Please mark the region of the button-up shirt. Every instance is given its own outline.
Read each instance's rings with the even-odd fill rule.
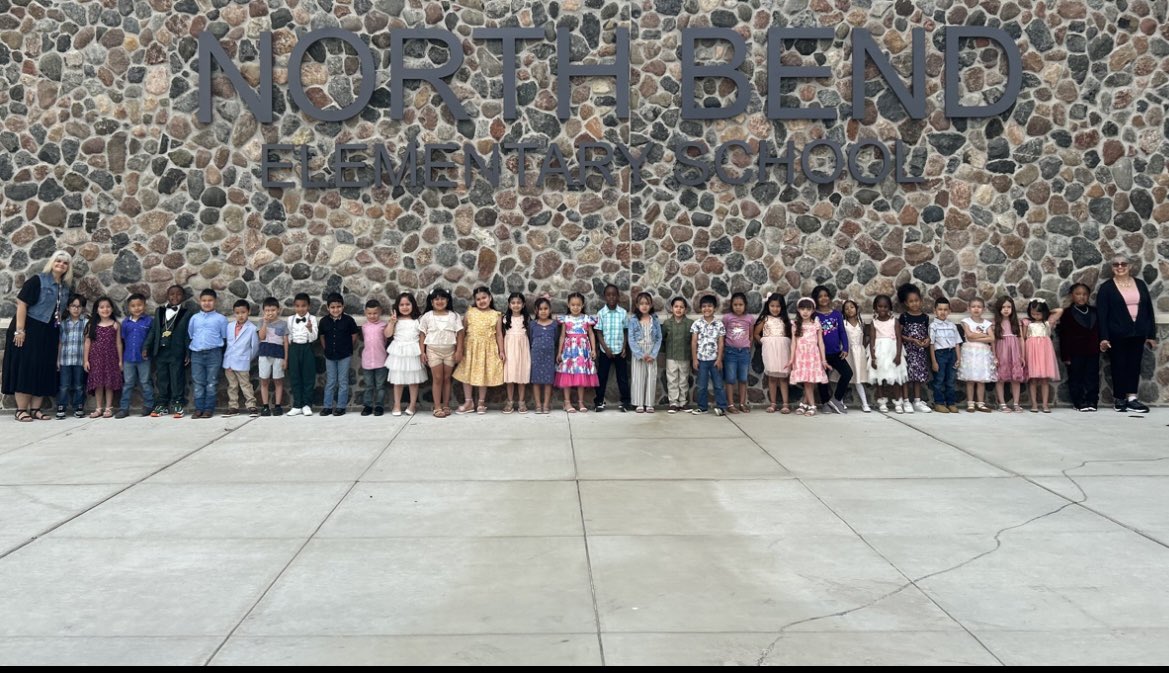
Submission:
[[[189,350],[197,352],[209,350],[223,347],[227,338],[228,320],[226,316],[213,311],[203,311],[191,317],[188,327],[188,333],[190,340]]]
[[[288,327],[288,335],[290,343],[295,344],[305,344],[315,342],[318,336],[318,332],[319,324],[318,320],[310,315],[301,316],[297,315],[289,316],[287,321]]]
[[[624,348],[627,323],[627,311],[621,307],[611,308],[604,306],[596,315],[596,329],[601,331],[603,339],[610,352],[614,355],[620,355]]]
[[[60,338],[61,344],[59,366],[83,366],[85,332],[89,320],[83,316],[74,321],[70,316],[62,322]]]
[[[709,323],[703,317],[693,322],[691,332],[698,335],[697,348],[698,361],[713,361],[718,359],[719,346],[718,341],[719,337],[725,337],[726,331],[724,323],[716,318]]]
[[[691,337],[691,330],[694,320],[686,316],[677,321],[672,314],[660,323],[661,324],[665,354],[666,359],[670,360],[690,362],[691,356],[690,349]]]
[[[929,339],[935,350],[940,350],[951,349],[960,345],[963,340],[957,325],[953,323],[934,318],[930,323],[929,328]]]
[[[324,348],[324,354],[327,360],[341,360],[353,355],[353,335],[357,334],[359,330],[354,319],[346,314],[342,314],[340,318],[334,320],[331,315],[323,317],[320,321],[319,329]]]
[[[135,320],[131,315],[121,322],[121,335],[124,345],[124,361],[128,363],[138,363],[144,361],[143,352],[145,342],[153,322],[153,317],[144,315]]]

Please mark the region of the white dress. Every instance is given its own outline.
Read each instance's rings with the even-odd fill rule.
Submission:
[[[984,342],[974,342],[967,340],[962,344],[960,365],[958,371],[957,378],[962,381],[979,382],[995,382],[997,378],[995,358],[992,344]],[[975,322],[973,318],[967,317],[962,320],[962,328],[966,334],[974,333],[989,334],[993,328],[993,324],[985,319],[980,322]]]
[[[860,321],[854,326],[846,319],[843,323],[849,344],[849,354],[848,361],[854,372],[852,383],[857,384],[869,383],[869,366],[870,362],[869,349],[864,346],[864,322]]]
[[[424,383],[427,379],[427,374],[421,362],[421,350],[419,344],[419,336],[418,321],[411,319],[398,319],[392,341],[387,348],[387,355],[386,366],[390,383],[400,385]]]

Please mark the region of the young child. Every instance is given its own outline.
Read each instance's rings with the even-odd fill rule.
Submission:
[[[844,326],[843,315],[832,307],[833,295],[828,287],[822,285],[813,288],[811,298],[815,305],[816,318],[822,328],[825,351],[829,363],[837,373],[838,378],[834,396],[830,392],[830,387],[827,380],[818,386],[821,402],[824,406],[824,410],[839,414],[847,414],[847,408],[843,401],[853,377],[853,372],[849,362],[850,344]]]
[[[157,405],[151,413],[151,417],[160,417],[173,412],[173,418],[182,418],[185,412],[187,381],[187,367],[190,363],[189,342],[189,322],[193,313],[184,303],[187,294],[182,286],[172,285],[167,290],[167,303],[157,308],[146,343],[148,355],[154,363],[157,382],[155,398]]]
[[[567,302],[569,313],[556,318],[561,326],[555,381],[555,386],[564,390],[564,410],[569,413],[577,413],[571,402],[572,390],[577,389],[579,410],[583,414],[588,411],[585,399],[586,390],[595,389],[598,384],[596,364],[596,347],[594,331],[595,320],[584,313],[584,295],[574,292],[569,295]]]
[[[549,414],[556,371],[557,349],[559,341],[559,324],[552,316],[550,300],[544,296],[535,301],[535,318],[529,325],[529,344],[531,364],[530,377],[537,414]]]
[[[288,324],[280,318],[280,305],[278,300],[273,297],[267,297],[262,304],[263,316],[258,330],[259,348],[258,364],[261,401],[261,417],[281,416],[284,412],[282,407],[284,388],[284,378],[289,356]],[[274,407],[270,405],[269,381],[274,389]]]
[[[474,303],[464,318],[467,333],[464,358],[455,369],[452,377],[463,383],[464,402],[455,412],[461,414],[475,412],[482,415],[487,413],[487,388],[503,385],[503,372],[506,353],[503,341],[502,314],[493,308],[493,298],[489,288],[481,286],[474,289],[472,294]],[[479,387],[478,406],[473,406],[472,399],[475,385]]]
[[[117,310],[110,298],[103,296],[94,303],[94,318],[89,321],[84,346],[83,365],[87,375],[87,392],[95,396],[96,406],[89,418],[111,418],[113,414],[114,395],[122,389],[123,344],[121,336]]]
[[[747,299],[745,293],[737,292],[732,295],[730,304],[731,312],[721,317],[726,330],[724,362],[724,375],[727,386],[728,402],[727,413],[751,413],[747,397],[748,379],[752,354],[752,338],[756,317],[746,313]],[[736,410],[735,401],[738,397],[739,406]]]
[[[392,314],[383,332],[384,337],[393,339],[386,350],[385,366],[388,371],[388,378],[393,387],[393,416],[402,416],[401,405],[403,386],[408,386],[410,402],[405,412],[407,416],[412,416],[416,413],[419,393],[419,384],[426,382],[426,370],[423,364],[419,324],[421,315],[419,308],[413,295],[404,291],[397,296]]]
[[[722,374],[726,329],[722,321],[715,319],[714,312],[719,300],[713,295],[704,295],[700,301],[701,318],[691,325],[691,353],[692,365],[697,374],[696,407],[690,412],[697,415],[708,413],[708,381],[714,386],[716,406],[714,412],[716,416],[725,415],[728,405]]]
[[[388,351],[386,332],[389,327],[388,322],[382,319],[382,308],[379,300],[371,299],[366,302],[364,309],[366,321],[361,327],[363,346],[361,354],[361,362],[364,393],[362,416],[382,416],[384,412],[385,389],[388,373],[386,364]],[[419,339],[415,338],[411,341],[417,348]],[[419,369],[422,361],[418,359]]]
[[[869,370],[867,361],[870,341],[869,328],[863,320],[857,302],[850,300],[845,300],[841,306],[841,311],[844,318],[844,328],[850,347],[848,358],[848,362],[853,371],[853,377],[852,382],[863,412],[870,413],[871,409],[868,403],[864,384],[869,382]]]
[[[872,339],[870,343],[870,381],[874,384],[877,397],[877,410],[882,413],[888,412],[887,402],[890,397],[897,396],[893,404],[893,410],[897,413],[903,413],[902,386],[906,379],[906,367],[903,357],[902,348],[901,327],[892,314],[892,299],[887,295],[879,295],[874,300],[873,306],[875,315],[872,324]]]
[[[931,367],[933,372],[934,411],[938,413],[958,412],[957,403],[956,375],[963,359],[962,336],[957,325],[948,320],[950,313],[950,304],[948,298],[940,297],[935,300],[935,319],[930,321],[929,334]],[[968,400],[971,399],[969,389],[972,384],[968,382]]]
[[[1022,346],[1022,334],[1014,302],[1010,297],[1002,296],[994,307],[994,327],[996,366],[996,398],[1001,412],[1024,412],[1020,404],[1022,383],[1028,380]],[[1012,396],[1012,406],[1008,406],[1004,388],[1009,382]]]
[[[350,365],[359,330],[354,319],[344,312],[344,298],[338,293],[332,293],[326,299],[328,314],[319,321],[319,332],[325,357],[326,371],[326,381],[321,416],[344,416],[348,403]]]
[[[123,366],[123,384],[120,408],[116,415],[116,419],[123,419],[128,416],[133,391],[135,387],[140,388],[143,404],[142,417],[151,416],[154,405],[154,392],[151,380],[151,371],[147,342],[153,320],[146,312],[146,298],[143,294],[135,293],[130,295],[127,302],[128,316],[120,323],[120,334],[123,344],[124,361]]]
[[[694,321],[687,316],[688,302],[680,296],[671,300],[671,316],[661,324],[665,354],[666,381],[669,408],[668,413],[675,413],[688,410],[688,393],[689,389],[691,328]]]
[[[514,292],[508,296],[508,310],[502,321],[502,328],[504,332],[505,361],[504,378],[507,389],[508,401],[503,410],[504,413],[511,413],[517,396],[514,394],[518,391],[518,413],[527,413],[526,398],[526,387],[531,377],[531,358],[529,336],[530,317],[527,310],[526,301],[522,293]]]
[[[250,378],[251,364],[258,357],[260,345],[257,328],[249,320],[251,305],[245,299],[239,299],[233,306],[233,315],[235,319],[229,326],[226,340],[227,344],[223,357],[223,368],[227,383],[228,407],[224,416],[234,416],[244,411],[239,405],[239,394],[242,390],[247,412],[253,418],[260,416]]]
[[[767,413],[775,413],[777,409],[777,387],[782,399],[782,406],[778,408],[781,414],[790,414],[789,395],[789,383],[791,359],[791,322],[787,312],[785,300],[782,294],[774,293],[768,297],[763,311],[756,322],[754,332],[756,340],[760,342],[765,375],[768,381],[770,406],[766,409]]]
[[[1091,290],[1086,284],[1076,283],[1068,290],[1071,302],[1063,313],[1072,319],[1061,319],[1057,324],[1060,346],[1060,355],[1067,369],[1069,392],[1074,407],[1081,412],[1097,412],[1099,393],[1100,340],[1096,308],[1089,304]]]
[[[209,419],[213,417],[216,401],[216,392],[219,374],[223,363],[223,350],[228,334],[229,321],[226,317],[216,311],[217,293],[209,288],[203,290],[200,294],[199,302],[201,311],[190,319],[188,326],[189,345],[193,379],[195,384],[195,410],[192,419]]]
[[[598,311],[595,320],[596,325],[595,330],[600,333],[596,342],[600,352],[596,361],[598,380],[595,398],[595,411],[602,412],[606,409],[605,399],[610,369],[615,371],[620,399],[619,411],[624,412],[631,406],[630,391],[628,352],[626,341],[627,311],[617,305],[619,298],[619,288],[613,284],[608,284],[604,289],[605,306]]]
[[[288,365],[287,369],[293,405],[287,416],[313,416],[311,404],[314,394],[316,375],[316,366],[311,344],[318,339],[318,322],[309,314],[310,300],[308,293],[297,293],[294,298],[294,315],[287,318],[288,340]]]
[[[1059,371],[1051,336],[1053,328],[1058,322],[1063,312],[1062,308],[1050,309],[1044,299],[1033,299],[1028,306],[1028,320],[1024,320],[1022,327],[1024,356],[1029,379],[1029,388],[1032,407],[1031,412],[1036,413],[1040,410],[1036,405],[1041,391],[1043,413],[1050,413],[1050,403],[1051,383],[1059,381]]]
[[[636,313],[629,318],[627,330],[632,363],[632,382],[631,401],[637,413],[654,413],[658,376],[657,359],[662,343],[661,325],[653,311],[653,301],[650,294],[643,292],[637,295],[635,303]]]
[[[442,418],[451,415],[452,381],[453,368],[463,359],[465,332],[461,317],[451,310],[452,297],[446,288],[434,288],[429,295],[425,313],[419,321],[419,339],[422,364],[430,368],[433,384],[434,417]]]
[[[816,313],[817,302],[809,297],[803,297],[796,303],[797,313],[792,330],[795,341],[791,353],[790,379],[792,384],[803,384],[803,396],[796,414],[811,417],[816,414],[816,385],[828,383],[827,372],[833,369],[826,352],[824,340],[824,330]]]
[[[78,418],[84,417],[86,387],[84,361],[85,339],[88,323],[85,313],[86,299],[81,296],[72,294],[67,309],[67,313],[61,325],[58,353],[59,389],[57,400],[56,419],[62,419],[66,417],[67,408],[72,407],[74,416]]]
[[[929,365],[927,354],[929,343],[928,333],[929,317],[922,311],[923,299],[919,289],[911,283],[907,283],[898,288],[898,302],[906,309],[898,318],[901,331],[907,374],[906,382],[903,386],[903,396],[905,400],[903,407],[905,413],[921,412],[926,413],[932,412],[932,408],[921,399],[922,391],[929,378]]]
[[[994,335],[993,324],[983,316],[985,308],[983,300],[975,298],[970,301],[969,307],[970,315],[962,320],[962,329],[965,341],[965,347],[961,349],[960,365],[957,377],[966,382],[967,412],[991,412],[990,408],[985,401],[986,390],[985,384],[996,381],[996,366],[994,352]]]

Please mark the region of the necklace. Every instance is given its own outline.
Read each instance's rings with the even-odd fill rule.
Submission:
[[[1073,305],[1073,308],[1078,312],[1085,316],[1089,314],[1090,310],[1090,307],[1085,306],[1082,310],[1079,306]]]

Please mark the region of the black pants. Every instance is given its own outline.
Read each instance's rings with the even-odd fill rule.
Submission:
[[[1109,351],[1112,365],[1112,378],[1113,398],[1118,399],[1123,399],[1130,395],[1138,394],[1138,389],[1145,339],[1141,337],[1129,337],[1111,340],[1111,347]]]
[[[630,365],[625,355],[616,355],[610,356],[600,352],[597,362],[598,384],[595,397],[595,406],[599,406],[604,403],[610,368],[615,370],[620,397],[622,406],[631,407],[630,376]]]
[[[1088,406],[1097,406],[1099,402],[1099,371],[1100,359],[1098,353],[1088,356],[1079,356],[1073,357],[1067,366],[1069,390],[1073,406],[1078,409]]]
[[[289,367],[287,373],[290,386],[290,394],[295,408],[300,408],[312,405],[315,392],[316,374],[316,361],[310,344],[292,343],[289,347]]]
[[[186,405],[187,375],[187,367],[184,362],[187,353],[169,349],[160,351],[154,360],[156,379],[155,400],[158,405]]]
[[[839,377],[834,398],[837,400],[843,400],[847,392],[853,376],[853,370],[845,357],[840,353],[826,354],[827,361],[838,374]],[[822,403],[827,402],[829,398],[829,384],[818,384],[819,398]]]

